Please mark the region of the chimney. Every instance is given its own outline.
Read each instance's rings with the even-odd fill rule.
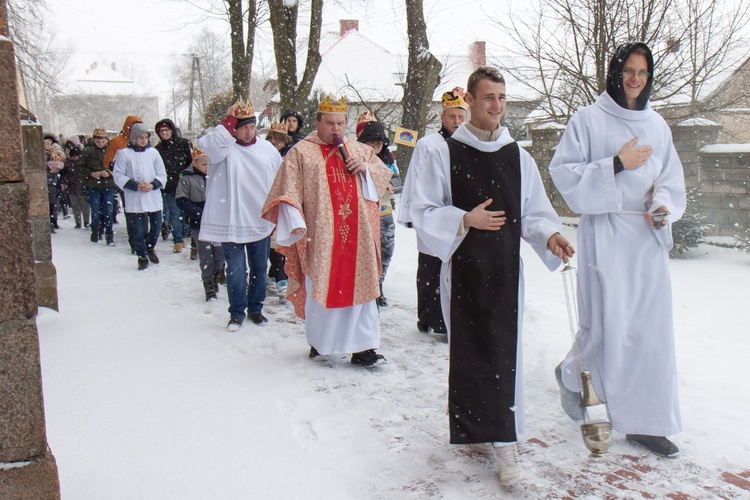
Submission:
[[[116,71],[116,64],[113,62],[110,64],[111,70]]]
[[[486,41],[476,41],[469,46],[470,50],[469,55],[473,68],[476,69],[479,67],[486,65]]]
[[[90,71],[92,71],[97,68],[97,64],[98,63],[94,62],[90,65]]]
[[[349,20],[342,19],[340,22],[340,37],[343,37],[347,32],[352,31],[358,31],[358,20]]]

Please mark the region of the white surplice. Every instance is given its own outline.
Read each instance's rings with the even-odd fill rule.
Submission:
[[[198,139],[198,147],[207,154],[209,161],[206,179],[206,200],[203,212],[199,239],[203,241],[245,243],[259,241],[270,235],[274,228],[274,224],[260,217],[262,207],[268,194],[281,162],[281,157],[276,149],[270,142],[258,138],[253,145],[245,146],[237,144],[235,139],[223,125],[218,125],[215,129]]]
[[[412,221],[410,210],[414,189],[420,169],[427,159],[428,153],[438,145],[445,142],[444,136],[437,132],[418,140],[408,167],[402,190],[397,216],[397,222],[406,227],[411,227]],[[426,244],[417,235],[417,244],[419,252],[429,255],[433,255]]]
[[[578,263],[580,332],[578,344],[582,349],[582,366],[578,366],[572,349],[563,362],[563,380],[568,389],[577,390],[580,385],[579,369],[590,370],[598,395],[607,400],[613,428],[620,433],[666,436],[681,432],[675,356],[668,251],[672,248],[671,224],[682,216],[686,206],[683,169],[672,142],[671,132],[664,120],[648,106],[643,110],[629,110],[621,107],[604,92],[594,104],[575,113],[569,123],[549,167],[552,179],[571,209],[581,214],[577,251]],[[654,153],[641,168],[614,173],[613,158],[633,137],[638,137],[637,146],[651,145]],[[665,204],[671,215],[667,229],[653,230],[644,219],[644,210],[652,211]]]
[[[463,217],[467,212],[452,205],[449,145],[444,141],[429,152],[414,182],[409,213],[417,233],[433,254],[443,261],[441,272],[441,298],[443,314],[450,338],[451,278],[451,257],[462,241],[466,233],[461,231]],[[532,157],[523,149],[519,147],[521,176],[521,225],[522,237],[534,250],[550,270],[556,269],[562,261],[547,249],[547,242],[554,233],[560,232],[562,227],[559,219],[548,199],[537,167]],[[524,292],[523,263],[521,259],[519,266],[518,334],[516,358],[517,373],[515,388],[515,403],[516,432],[522,435],[525,431],[525,420],[523,387],[522,328]],[[499,136],[495,141],[482,142],[462,124],[451,137],[482,152],[493,152],[514,141],[504,126]]]

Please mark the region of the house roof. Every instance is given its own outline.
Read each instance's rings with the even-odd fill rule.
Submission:
[[[117,95],[147,95],[148,93],[131,79],[104,65],[95,65],[94,67],[78,74],[74,76],[69,84],[63,88],[63,94],[81,94],[104,95],[116,96]]]
[[[327,33],[322,36],[320,46],[322,59],[312,88],[337,96],[342,95],[346,96],[350,102],[376,102],[399,101],[403,98],[403,85],[408,67],[408,55],[392,53],[368,38],[356,30],[352,30],[339,37],[339,33]],[[469,76],[474,69],[468,47],[464,54],[435,55],[443,65],[440,82],[433,95],[433,101],[439,102],[443,93],[457,86],[465,87]],[[512,75],[504,74],[509,100],[532,100],[537,97],[529,95],[530,91],[515,80]],[[299,67],[304,67],[304,59],[300,59],[298,63]],[[271,100],[278,103],[279,97],[278,93]]]

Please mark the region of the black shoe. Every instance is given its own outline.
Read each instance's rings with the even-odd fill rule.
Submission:
[[[168,223],[164,222],[162,223],[161,234],[163,240],[167,240],[169,236],[170,230],[170,226]]]
[[[320,356],[319,352],[313,347],[311,345],[309,355],[309,359],[313,359],[319,356]]]
[[[99,234],[97,229],[92,229],[91,235],[90,238],[91,242],[97,243],[99,240]]]
[[[229,322],[227,326],[227,330],[230,332],[235,332],[239,330],[243,323],[244,319],[245,318],[236,318],[232,317]]]
[[[191,247],[190,252],[190,260],[198,260],[198,248],[196,247]]]
[[[139,257],[138,260],[138,269],[139,271],[147,269],[149,264],[149,260],[147,258],[143,258]]]
[[[418,330],[422,333],[428,333],[430,329],[430,327],[426,324],[418,320],[417,322],[417,326]]]
[[[160,262],[158,257],[156,253],[155,252],[154,248],[148,248],[147,251],[148,261],[149,259],[151,263],[157,264]]]
[[[205,299],[207,302],[212,300],[215,301],[217,300],[217,295],[214,286],[213,282],[209,283],[204,283]]]
[[[627,441],[634,443],[640,444],[646,447],[655,454],[661,456],[669,458],[674,458],[679,454],[679,450],[677,446],[664,436],[654,436],[634,434],[626,434]]]
[[[115,244],[113,234],[107,234],[106,237],[106,244],[109,245],[113,245]]]
[[[119,224],[119,220],[118,222],[117,218],[113,218],[113,219],[112,223],[115,224]]]
[[[81,224],[76,224],[74,227],[74,229],[81,229]]]
[[[254,324],[258,325],[262,325],[268,323],[268,319],[259,312],[257,313],[250,313],[249,318]]]
[[[388,302],[386,297],[382,295],[376,299],[376,303],[378,307],[386,307],[388,306]]]
[[[369,349],[361,352],[353,353],[350,360],[351,364],[362,366],[372,366],[381,361],[385,361],[384,356],[376,353],[375,349]]]
[[[225,268],[222,268],[218,276],[218,282],[223,285],[226,285],[226,275]]]
[[[104,233],[104,229],[103,227],[98,230],[98,239],[101,240],[103,239]]]
[[[52,227],[54,229],[60,229],[60,226],[57,224],[53,224]]]
[[[583,409],[581,406],[581,394],[576,391],[569,390],[562,382],[561,364],[558,364],[555,370],[555,376],[560,392],[561,405],[566,414],[575,422],[580,422],[584,420]]]
[[[90,228],[90,224],[88,224],[84,223],[84,228]]]

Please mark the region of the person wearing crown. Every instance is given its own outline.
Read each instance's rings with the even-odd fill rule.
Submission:
[[[456,87],[442,94],[441,128],[438,132],[418,140],[407,171],[402,191],[397,221],[401,225],[411,228],[412,224],[409,212],[412,194],[418,173],[429,152],[450,137],[467,118],[468,106],[464,99],[464,88]],[[438,257],[434,255],[424,242],[417,235],[418,257],[417,282],[417,327],[420,332],[427,333],[431,330],[437,334],[447,334],[440,302],[440,271],[442,263]]]
[[[266,276],[270,237],[275,224],[261,218],[261,208],[267,196],[281,161],[279,153],[270,142],[258,139],[256,135],[256,118],[252,104],[239,101],[229,107],[224,120],[211,131],[198,139],[198,147],[207,154],[209,161],[206,186],[206,200],[201,219],[200,241],[221,242],[226,262],[226,274],[230,319],[226,329],[236,332],[243,324],[246,314],[255,325],[263,325],[269,320],[261,313],[266,293]],[[246,276],[249,263],[249,284]]]
[[[419,237],[443,263],[441,271],[441,296],[449,338],[450,359],[449,396],[450,440],[452,444],[476,444],[491,443],[501,485],[510,485],[523,479],[524,474],[518,458],[517,435],[524,432],[524,415],[522,366],[523,268],[520,256],[521,239],[527,241],[549,269],[553,270],[573,254],[573,248],[560,233],[562,225],[548,198],[538,169],[532,157],[513,140],[506,127],[499,125],[506,106],[505,80],[494,68],[480,67],[469,76],[465,98],[472,116],[449,137],[429,152],[415,179],[409,215]]]
[[[347,105],[345,98],[335,99],[326,95],[319,102],[314,131],[293,147],[285,157],[262,212],[265,219],[278,224],[276,237],[280,252],[286,256],[286,272],[288,276],[287,296],[299,317],[304,318],[307,340],[310,346],[310,359],[337,352],[352,353],[351,364],[371,366],[385,359],[375,351],[380,345],[380,328],[376,300],[380,294],[379,281],[381,272],[380,247],[379,201],[393,173],[377,157],[372,147],[345,139]]]

